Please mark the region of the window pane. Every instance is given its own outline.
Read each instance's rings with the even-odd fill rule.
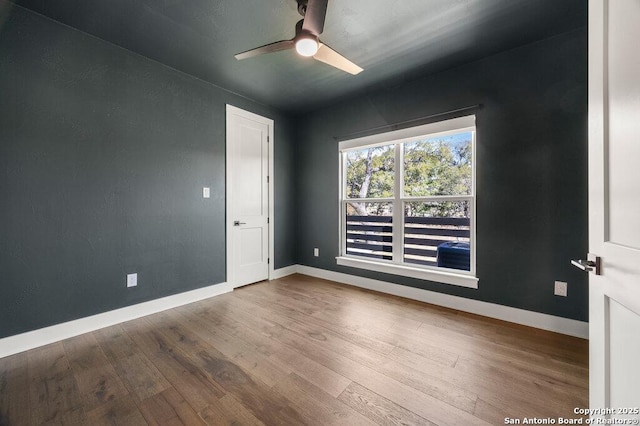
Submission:
[[[404,204],[404,262],[470,271],[470,201],[443,201],[441,202],[408,202]]]
[[[419,140],[404,144],[404,196],[462,195],[470,195],[472,186],[472,132],[465,132],[456,134]]]
[[[347,254],[380,259],[392,260],[393,243],[392,236],[392,203],[356,203],[352,202],[346,204],[346,250]]]
[[[394,167],[395,157],[393,145],[382,146],[364,149],[356,151],[350,151],[345,155],[346,159],[346,193],[347,198],[378,198],[393,197],[394,179]]]

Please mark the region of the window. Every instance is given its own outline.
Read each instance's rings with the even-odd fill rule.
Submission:
[[[475,288],[478,281],[475,275],[475,184],[474,180],[475,116],[468,116],[417,127],[340,142],[341,197],[340,204],[341,230],[341,253],[337,260],[338,264]]]

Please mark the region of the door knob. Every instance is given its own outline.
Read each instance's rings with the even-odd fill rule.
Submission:
[[[597,275],[601,275],[601,258],[593,254],[589,253],[586,260],[582,259],[578,260],[571,260],[572,265],[576,266],[584,271],[594,273]]]
[[[239,220],[235,220],[237,221],[234,221],[233,225],[236,226],[238,226],[246,224],[245,222],[240,222]]]

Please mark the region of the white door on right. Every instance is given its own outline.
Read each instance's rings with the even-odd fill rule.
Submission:
[[[589,247],[591,253],[601,258],[601,274],[590,273],[589,313],[590,333],[590,408],[596,410],[594,417],[622,419],[633,422],[640,419],[640,0],[589,0]]]

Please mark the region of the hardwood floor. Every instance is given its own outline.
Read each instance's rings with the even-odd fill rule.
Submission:
[[[0,360],[0,425],[68,424],[73,425],[205,425],[432,425],[505,425],[505,418],[575,418],[574,407],[588,407],[588,342],[582,340],[298,275],[252,285],[221,296],[90,333]]]

